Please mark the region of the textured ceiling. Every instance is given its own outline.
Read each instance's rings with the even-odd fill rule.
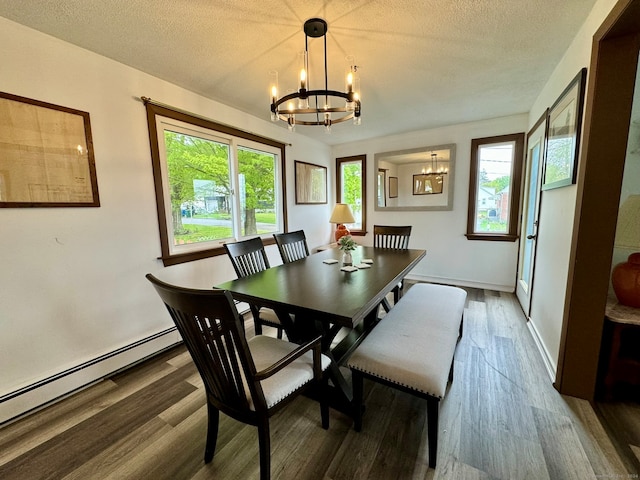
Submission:
[[[310,17],[322,17],[328,22],[329,89],[344,90],[345,55],[354,55],[359,69],[362,92],[362,125],[357,127],[348,122],[333,127],[332,135],[326,135],[321,127],[297,127],[296,131],[332,145],[379,136],[526,112],[591,10],[595,0],[167,0],[0,0],[0,16],[55,36],[266,120],[269,120],[268,71],[278,70],[281,91],[295,87],[297,54],[304,49],[303,22]],[[310,39],[310,62],[321,62],[322,48],[318,40]],[[310,79],[314,88],[312,69]]]

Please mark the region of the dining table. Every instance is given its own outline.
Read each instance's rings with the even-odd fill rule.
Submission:
[[[331,405],[347,414],[352,414],[352,388],[339,368],[378,321],[380,307],[391,308],[386,297],[426,255],[426,251],[421,249],[404,249],[400,250],[361,246],[352,251],[352,265],[350,269],[342,264],[343,252],[337,248],[328,248],[293,262],[275,266],[249,276],[228,281],[214,287],[230,291],[235,300],[273,309],[283,325],[289,340],[300,344],[321,334],[323,353],[332,360],[328,370],[332,386]]]

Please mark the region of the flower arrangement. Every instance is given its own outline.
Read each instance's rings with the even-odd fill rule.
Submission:
[[[350,235],[345,235],[340,238],[337,243],[341,251],[348,252],[354,250],[357,246],[356,242],[354,241]]]

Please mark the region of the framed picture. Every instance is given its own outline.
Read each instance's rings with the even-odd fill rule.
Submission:
[[[0,207],[51,207],[100,206],[90,125],[89,113],[6,93],[0,92]]]
[[[294,161],[295,173],[295,198],[296,204],[327,204],[327,168],[322,166],[299,161]]]
[[[422,195],[441,194],[443,191],[443,175],[432,173],[430,174],[421,174],[413,175],[413,195]]]
[[[549,110],[548,117],[548,133],[545,152],[546,157],[544,167],[542,186],[542,191],[570,185],[576,183],[577,163],[579,148],[581,123],[582,121],[586,75],[586,68],[583,68],[567,87]]]
[[[389,198],[397,198],[398,196],[398,177],[389,177]]]

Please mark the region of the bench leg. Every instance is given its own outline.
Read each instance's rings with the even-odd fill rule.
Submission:
[[[353,399],[353,407],[354,429],[355,431],[360,432],[362,427],[362,417],[363,395],[363,376],[356,370],[352,370]]]
[[[431,468],[435,469],[436,465],[437,447],[438,433],[439,399],[435,397],[431,397],[427,399],[427,409],[428,431],[429,466]]]

